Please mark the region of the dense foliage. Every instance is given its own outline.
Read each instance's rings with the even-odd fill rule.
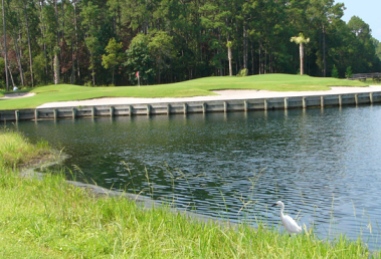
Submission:
[[[368,24],[355,15],[347,24],[341,18],[345,9],[344,4],[326,0],[143,0],[2,0],[3,28],[0,32],[2,49],[0,63],[2,68],[7,63],[9,73],[0,73],[1,88],[5,88],[7,80],[10,86],[33,86],[54,83],[68,83],[84,85],[137,85],[137,70],[142,84],[153,84],[174,82],[214,75],[239,74],[242,69],[246,74],[283,73],[299,74],[299,47],[289,39],[302,33],[311,40],[304,47],[304,73],[315,76],[329,76],[335,70],[335,76],[344,77],[349,67],[353,73],[374,72],[380,71],[380,42],[373,38]]]

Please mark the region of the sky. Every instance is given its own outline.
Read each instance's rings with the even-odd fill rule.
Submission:
[[[344,16],[342,18],[343,21],[348,22],[352,16],[357,16],[362,19],[366,23],[367,23],[372,31],[372,36],[381,42],[381,0],[335,0],[335,3],[344,3],[346,8],[344,12]]]

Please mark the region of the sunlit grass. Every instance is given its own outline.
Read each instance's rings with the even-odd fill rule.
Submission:
[[[144,209],[123,198],[95,197],[83,190],[67,184],[61,176],[48,175],[41,181],[3,175],[0,180],[0,200],[2,204],[0,215],[0,224],[2,231],[2,238],[7,241],[0,243],[0,255],[4,258],[367,258],[370,252],[359,242],[350,242],[342,237],[331,243],[320,241],[311,233],[291,237],[260,226],[256,229],[242,224],[237,228],[219,224],[215,222],[199,222],[182,214],[170,212],[166,207],[148,209]]]
[[[361,82],[357,80],[351,80],[331,78],[325,78],[295,75],[281,74],[268,74],[264,75],[259,75],[243,77],[208,77],[176,83],[149,86],[101,87],[88,87],[64,84],[39,87],[31,89],[24,89],[23,91],[34,93],[34,97],[0,100],[0,110],[12,109],[33,108],[48,102],[79,100],[106,97],[137,97],[141,98],[186,97],[214,95],[213,90],[236,89],[249,89],[279,91],[320,91],[329,90],[331,86],[367,86],[367,83]]]
[[[368,78],[366,81],[367,84],[372,85],[381,85],[381,81],[377,82],[375,80]]]

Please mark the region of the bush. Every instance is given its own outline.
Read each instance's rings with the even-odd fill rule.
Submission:
[[[337,69],[336,65],[334,65],[332,69],[331,76],[331,77],[335,78],[339,78],[338,70]]]
[[[239,77],[247,76],[248,74],[248,69],[244,68],[245,69],[241,69],[237,75]]]
[[[347,78],[351,78],[352,76],[353,75],[351,66],[350,66],[346,68],[345,77]]]

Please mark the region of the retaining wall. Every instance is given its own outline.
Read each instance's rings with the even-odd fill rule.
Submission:
[[[125,105],[121,104],[115,105],[89,106],[69,107],[28,109],[0,111],[0,122],[28,120],[54,120],[68,118],[81,118],[88,117],[115,116],[160,115],[200,113],[221,112],[225,113],[230,112],[242,111],[286,109],[295,109],[300,108],[304,109],[312,107],[321,107],[357,105],[381,103],[381,91],[354,93],[339,94],[317,95],[286,97],[260,98],[233,100],[193,101],[186,102],[156,103],[131,104]]]

